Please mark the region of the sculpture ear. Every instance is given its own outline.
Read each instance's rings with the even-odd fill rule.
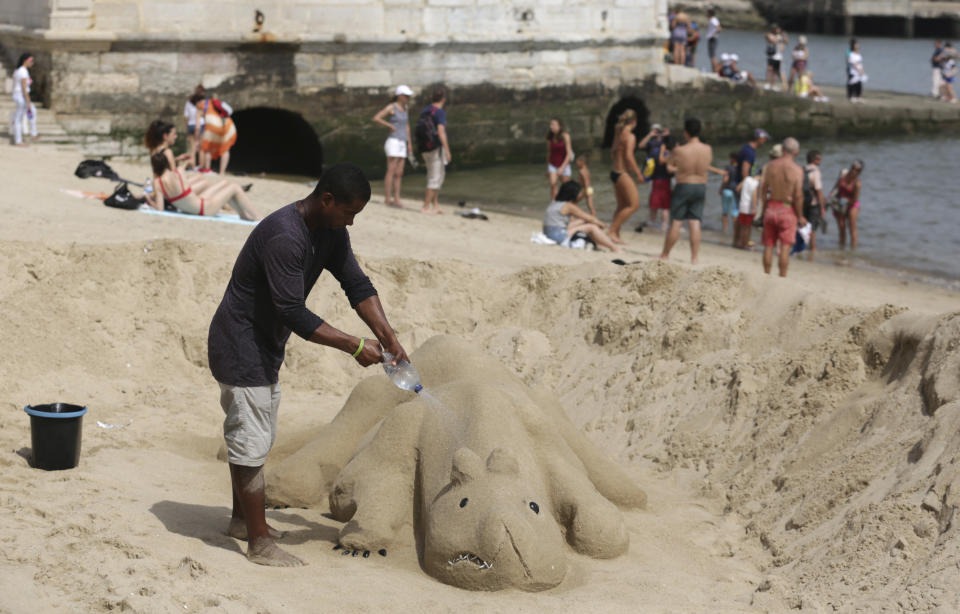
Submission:
[[[511,452],[503,448],[497,448],[492,451],[487,460],[486,466],[489,471],[492,472],[516,475],[520,473],[517,459]]]
[[[483,463],[479,456],[471,450],[467,448],[460,448],[455,452],[452,465],[451,480],[456,483],[464,484],[481,476],[484,471]]]

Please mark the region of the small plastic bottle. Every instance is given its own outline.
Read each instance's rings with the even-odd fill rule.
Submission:
[[[418,393],[422,390],[419,375],[414,366],[408,362],[404,360],[399,361],[396,366],[392,365],[393,359],[393,355],[388,352],[382,352],[384,361],[383,366],[385,373],[393,382],[398,387],[402,389]]]

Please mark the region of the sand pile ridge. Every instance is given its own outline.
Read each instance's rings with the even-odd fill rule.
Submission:
[[[571,419],[633,475],[683,476],[696,499],[719,507],[747,533],[729,552],[757,569],[753,583],[724,602],[728,608],[780,611],[788,607],[887,610],[957,608],[959,547],[956,524],[960,450],[960,312],[924,317],[890,304],[867,310],[828,302],[775,280],[761,283],[728,269],[710,268],[695,271],[657,262],[615,269],[597,264],[534,267],[507,274],[459,263],[367,257],[361,260],[379,289],[403,342],[412,350],[436,334],[457,334],[498,359],[528,386],[549,388],[559,397]],[[5,562],[31,572],[14,578],[43,588],[52,601],[66,590],[88,612],[126,606],[139,611],[177,586],[178,597],[202,610],[204,593],[242,609],[270,608],[213,586],[208,559],[236,557],[236,546],[217,532],[222,509],[176,508],[189,520],[164,515],[164,501],[147,506],[129,486],[148,476],[159,483],[190,471],[212,501],[227,484],[215,461],[219,421],[215,387],[206,370],[205,333],[236,255],[236,246],[164,240],[92,245],[0,243],[0,268],[7,276],[0,288],[0,346],[19,350],[2,367],[9,400],[0,422],[0,440],[9,452],[30,441],[21,401],[90,400],[102,422],[132,425],[126,430],[86,429],[83,464],[73,476],[69,492],[57,487],[57,475],[37,475],[14,453],[3,456],[5,495],[0,504],[12,541],[0,545]],[[275,458],[279,462],[314,439],[364,373],[333,352],[294,341],[283,370],[286,427]],[[321,283],[309,300],[311,307],[346,329],[363,330],[334,283]],[[630,560],[602,577],[621,586],[644,565],[654,568],[633,533]],[[575,605],[597,600],[589,573],[579,568],[573,585],[559,587]],[[670,512],[653,509],[626,514],[628,529],[668,522]],[[189,536],[191,562],[178,566],[166,541],[171,533]],[[78,552],[102,567],[99,576],[61,570]],[[422,571],[386,567],[379,572],[397,582],[421,582]],[[343,577],[358,581],[353,568],[322,559]],[[706,597],[677,606],[689,610],[708,610]],[[330,539],[335,529],[314,529],[313,540]],[[546,602],[520,600],[517,607],[534,609]],[[762,546],[763,554],[751,554],[750,543]],[[31,492],[55,497],[46,504]]]

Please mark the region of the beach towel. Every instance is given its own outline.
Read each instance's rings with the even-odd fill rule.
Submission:
[[[222,115],[222,107],[217,100],[206,99],[199,110],[203,113],[204,123],[200,148],[204,152],[210,152],[213,160],[217,159],[230,150],[237,140],[237,133],[232,117]]]
[[[256,225],[258,221],[245,220],[234,214],[229,214],[219,213],[213,216],[202,216],[169,211],[160,211],[146,205],[137,209],[141,212],[153,215],[193,220],[222,222],[246,225]]]

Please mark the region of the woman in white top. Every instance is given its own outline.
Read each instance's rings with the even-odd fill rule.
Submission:
[[[31,80],[28,69],[34,65],[34,59],[31,53],[25,53],[20,56],[16,69],[13,74],[13,90],[12,94],[15,108],[11,117],[12,131],[15,146],[26,146],[23,142],[23,121],[25,116],[30,119],[32,137],[36,138],[36,113],[29,100]]]
[[[404,169],[405,160],[412,151],[409,121],[409,101],[414,92],[407,86],[401,85],[396,88],[393,101],[377,113],[371,121],[389,129],[390,134],[385,143],[384,147],[387,160],[387,168],[384,180],[385,202],[387,206],[404,207],[400,199],[401,185]]]
[[[860,46],[856,39],[851,39],[850,44],[850,49],[847,55],[847,92],[848,100],[853,103],[863,103],[862,87],[867,78],[865,71],[864,72],[863,58],[860,52]]]

